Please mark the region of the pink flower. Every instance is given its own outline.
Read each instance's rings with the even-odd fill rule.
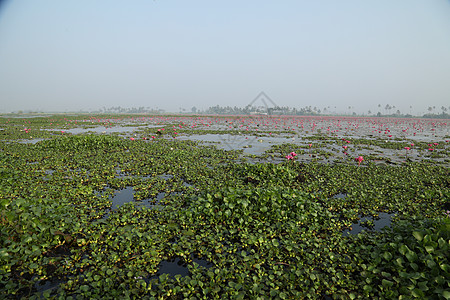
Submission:
[[[290,155],[286,155],[288,156],[284,156],[289,160],[293,160],[294,158],[294,157]]]
[[[347,146],[343,146],[344,149],[347,149],[349,147]]]
[[[129,139],[133,141],[136,139],[132,137]]]
[[[292,152],[289,154],[293,157],[297,156],[298,155],[294,152]]]
[[[412,149],[409,147],[404,147],[404,149],[408,150]]]
[[[363,160],[364,160],[362,156],[357,156],[359,157],[355,158],[355,161],[359,162],[358,163],[359,166]]]

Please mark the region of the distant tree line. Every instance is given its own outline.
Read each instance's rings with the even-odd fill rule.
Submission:
[[[127,108],[119,106],[115,106],[117,107],[112,107],[108,108],[104,107],[96,111],[92,111],[95,113],[110,113],[114,114],[115,113],[119,114],[124,113],[124,114],[128,113],[132,113],[141,114],[139,113],[145,114],[143,113],[155,114],[160,113],[165,111],[161,109],[156,109],[148,107],[144,107],[142,106],[137,108],[135,107]]]
[[[318,115],[322,112],[319,108],[310,106],[299,108],[284,106],[267,107],[265,106],[252,106],[248,105],[242,108],[235,106],[234,107],[228,106],[223,107],[218,105],[207,108],[203,113],[208,114],[238,115],[250,115],[254,114],[277,115]]]
[[[344,113],[336,113],[336,105],[332,108],[329,106],[321,109],[315,106],[307,106],[300,108],[284,106],[272,106],[274,107],[249,105],[244,107],[230,106],[222,106],[216,105],[203,110],[198,109],[194,106],[189,110],[179,107],[179,113],[200,114],[235,115],[291,115],[304,116],[327,115],[350,115],[355,116],[362,115],[352,111],[355,107],[348,106],[348,112]],[[113,106],[108,108],[104,106],[98,110],[90,111],[90,113],[118,114],[159,114],[166,113],[164,109],[153,108],[141,106],[128,108],[119,106]],[[388,104],[384,105],[378,104],[378,112],[367,111],[367,116],[380,117],[406,118],[417,117],[412,115],[412,106],[410,106],[410,113],[404,113],[393,105]],[[428,113],[422,115],[423,118],[431,118],[450,119],[449,111],[450,107],[441,106],[438,110],[434,105],[427,108]],[[30,111],[28,110],[22,111],[15,112],[19,114],[26,113],[39,113],[36,111]],[[89,113],[88,111],[80,110],[80,113]]]
[[[439,113],[435,112],[436,108],[435,106],[430,106],[429,105],[428,110],[429,113],[423,115],[424,118],[435,118],[450,119],[450,115],[447,113],[450,108],[450,105],[448,108],[444,106],[441,106],[441,113]]]

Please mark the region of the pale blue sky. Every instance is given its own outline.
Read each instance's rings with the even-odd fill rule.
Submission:
[[[0,8],[0,112],[23,110],[66,111],[91,110],[106,106],[138,107],[142,106],[177,111],[182,107],[189,111],[193,106],[203,109],[215,105],[246,106],[263,90],[277,105],[302,107],[306,106],[329,107],[345,113],[351,105],[356,112],[378,111],[377,104],[392,105],[407,113],[411,104],[415,113],[423,113],[428,106],[450,106],[450,0],[393,0],[227,1],[172,1],[168,0],[98,1],[41,1],[4,1]]]

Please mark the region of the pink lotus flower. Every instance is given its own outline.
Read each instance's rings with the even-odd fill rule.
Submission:
[[[344,149],[347,149],[349,147],[347,146],[343,146]]]
[[[298,155],[294,152],[292,152],[289,154],[293,157],[297,156]]]
[[[284,156],[289,160],[293,160],[294,158],[294,157],[290,155],[286,155],[288,156]]]
[[[129,139],[133,141],[136,139],[132,137]]]
[[[359,162],[358,163],[358,167],[360,165],[363,160],[364,160],[362,156],[357,156],[359,157],[355,158],[355,161]]]
[[[412,149],[409,147],[404,147],[404,149],[408,150]]]

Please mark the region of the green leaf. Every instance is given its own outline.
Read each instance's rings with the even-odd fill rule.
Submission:
[[[433,260],[428,260],[427,259],[426,264],[429,268],[433,268],[437,265],[436,264]]]
[[[413,231],[413,233],[412,233],[415,238],[419,241],[422,241],[423,237],[423,233],[417,231]]]
[[[383,256],[385,260],[390,261],[392,258],[392,254],[389,252],[384,252]]]
[[[418,285],[420,289],[421,290],[425,292],[426,291],[430,289],[427,287],[427,282],[419,282]]]
[[[79,288],[83,291],[86,292],[89,290],[89,286],[87,285],[83,285]]]
[[[394,282],[384,279],[383,278],[382,283],[383,287],[387,288],[391,288],[394,284]]]
[[[446,250],[447,247],[445,247],[449,245],[448,244],[442,237],[438,239],[438,242],[439,246],[442,250]]]
[[[417,255],[416,253],[412,251],[408,251],[405,255],[407,259],[411,262],[413,262],[417,259]]]
[[[369,293],[373,290],[372,286],[368,285],[364,285],[363,290],[367,293]]]
[[[422,290],[421,290],[417,288],[413,289],[411,293],[414,297],[424,299],[425,297],[425,295]]]
[[[38,265],[36,263],[32,263],[28,266],[32,269],[37,269],[38,267]]]
[[[435,249],[433,249],[435,248],[429,245],[427,245],[426,247],[425,245],[425,250],[429,253],[433,253]]]
[[[450,265],[448,264],[440,264],[440,268],[444,271],[448,273],[450,273]]]
[[[9,253],[5,250],[7,249],[1,249],[0,252],[0,258],[4,258],[9,256]]]
[[[403,255],[405,255],[409,249],[408,248],[406,245],[402,244],[399,248],[399,252]]]

